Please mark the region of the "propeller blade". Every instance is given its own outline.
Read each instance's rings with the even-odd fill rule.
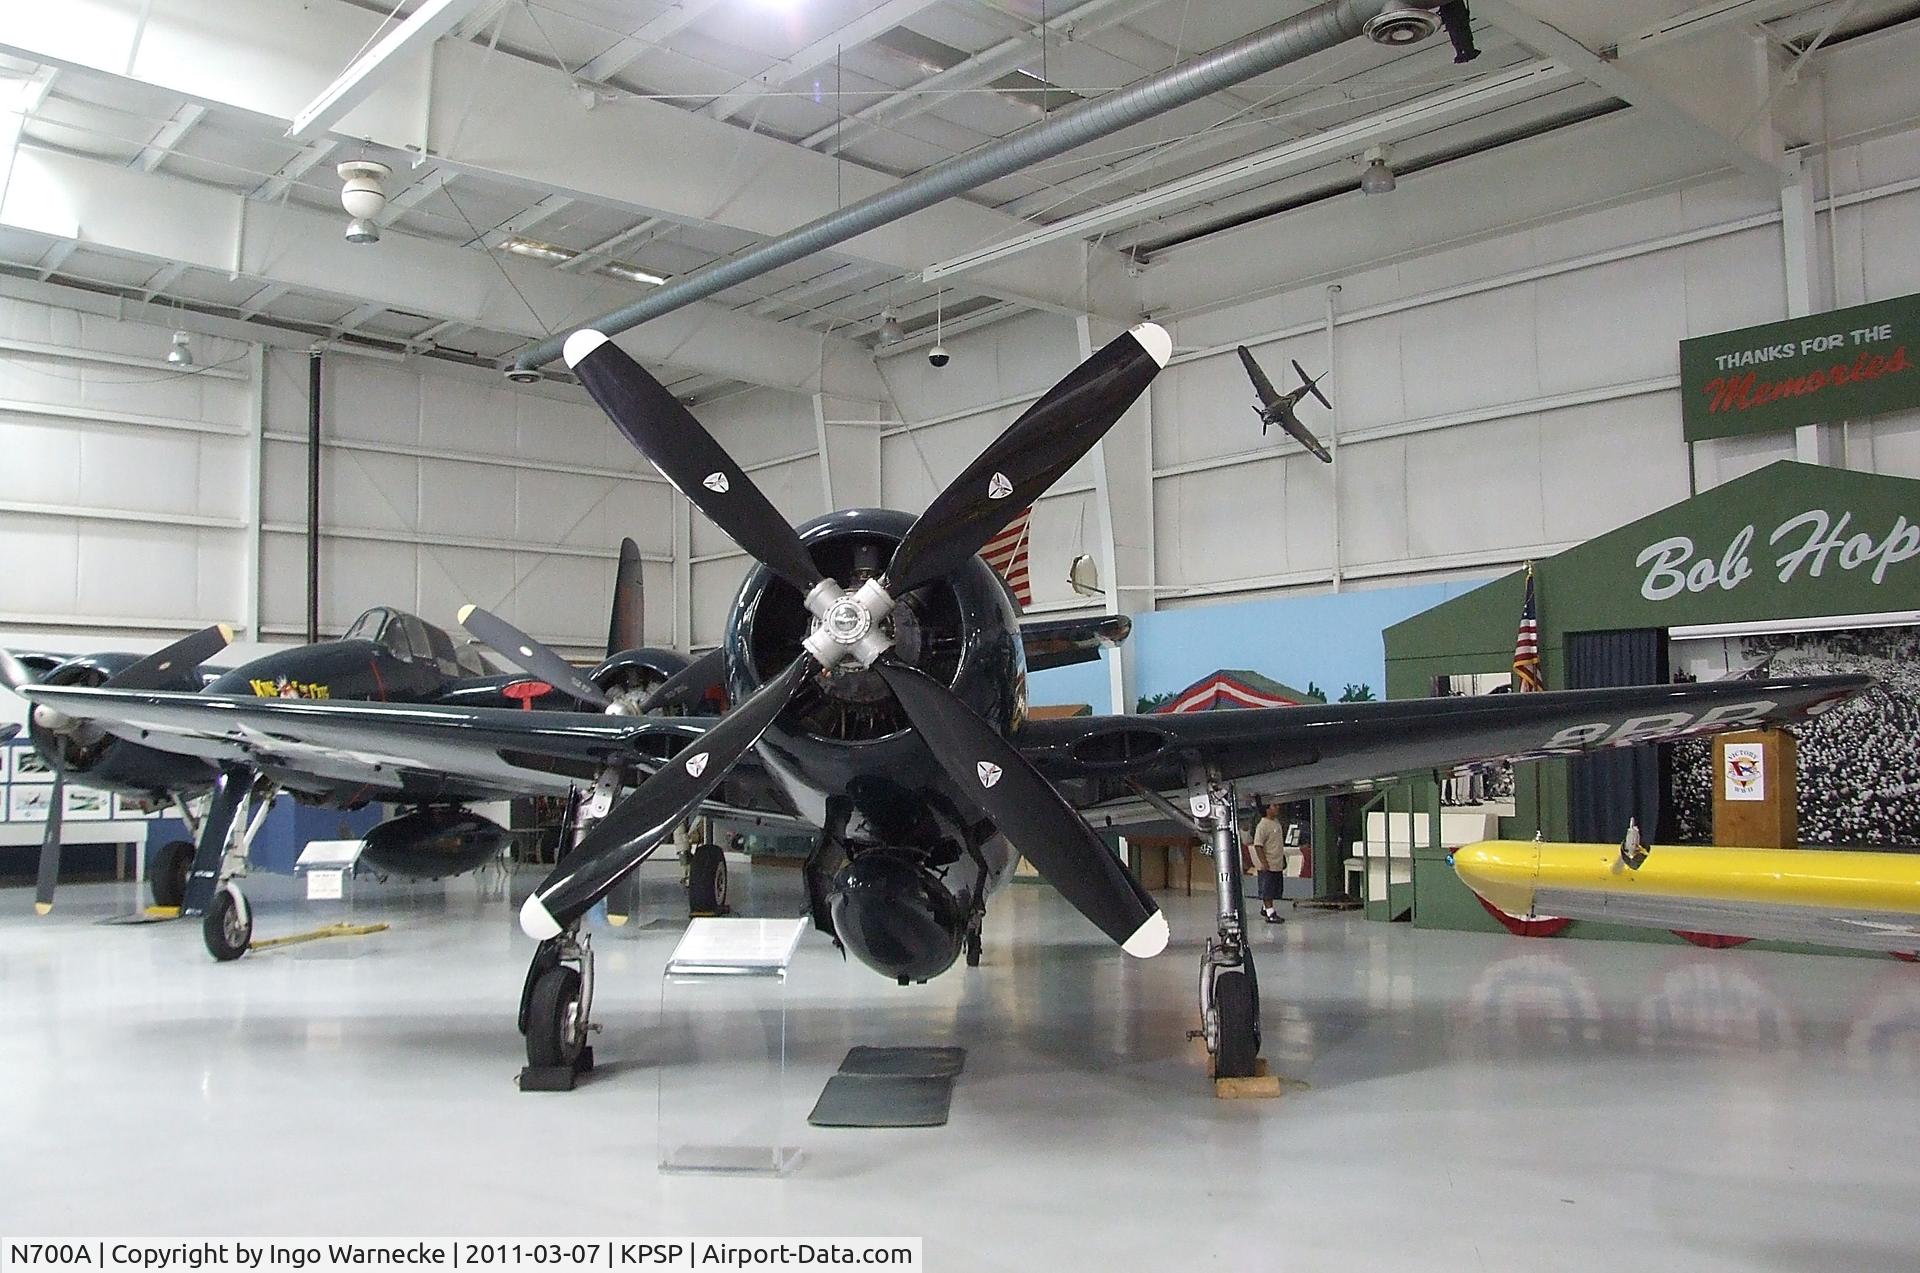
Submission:
[[[130,665],[104,682],[102,688],[130,690],[164,690],[186,684],[197,691],[201,686],[191,675],[200,665],[230,644],[233,637],[232,629],[223,624],[216,624],[190,634]]]
[[[492,613],[470,603],[458,612],[457,621],[473,636],[520,669],[577,699],[605,710],[612,702],[599,687],[579,674],[576,669],[556,652]]]
[[[684,495],[747,552],[806,593],[822,576],[792,527],[690,412],[667,390],[601,332],[583,328],[567,337],[562,356],[622,434]]]
[[[35,912],[43,916],[50,912],[59,874],[61,858],[61,839],[64,793],[64,776],[56,769],[36,877]]]
[[[817,663],[805,653],[704,734],[686,746],[610,810],[524,903],[519,917],[523,931],[540,941],[559,935],[640,864],[708,796],[786,706]]]
[[[1108,846],[1004,737],[947,688],[918,670],[886,657],[874,664],[933,753],[997,828],[1074,907],[1132,956],[1144,958],[1160,953],[1170,934],[1164,916]]]
[[[1077,367],[1036,402],[940,493],[905,535],[887,569],[884,587],[895,598],[954,570],[1004,528],[1011,512],[1030,505],[1096,444],[1143,391],[1172,355],[1172,340],[1162,327],[1147,322],[1129,330]]]
[[[20,732],[21,726],[17,723],[10,722],[5,724],[0,724],[0,744],[10,741]]]
[[[695,660],[656,689],[641,705],[642,714],[659,709],[691,709],[701,702],[711,687],[724,683],[726,665],[724,649],[717,647]]]
[[[0,648],[0,683],[15,691],[34,683],[37,679],[30,670],[15,657],[10,651]]]
[[[643,564],[638,546],[632,538],[623,538],[612,601],[607,651],[608,659],[623,651],[639,648],[644,642],[644,627]]]
[[[1320,381],[1309,376],[1297,361],[1292,361],[1292,365],[1309,393],[1326,408],[1332,409],[1332,404],[1317,386]]]

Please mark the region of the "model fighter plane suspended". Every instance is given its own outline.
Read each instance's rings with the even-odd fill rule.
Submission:
[[[1866,678],[1839,677],[1297,707],[1202,715],[1027,719],[1023,634],[1009,589],[977,554],[1015,510],[1037,499],[1097,443],[1169,361],[1171,338],[1146,323],[1114,339],[1045,394],[956,476],[919,516],[876,508],[834,512],[792,528],[690,412],[602,333],[581,329],[564,343],[567,363],[625,436],[696,506],[756,559],[731,607],[721,653],[733,708],[721,717],[665,719],[433,703],[413,705],[229,698],[113,688],[26,687],[33,701],[128,740],[167,734],[239,763],[318,756],[338,772],[427,772],[495,783],[594,784],[578,840],[520,909],[521,927],[536,940],[519,1018],[533,1067],[578,1067],[586,1053],[594,959],[582,917],[737,772],[767,775],[787,807],[821,832],[806,873],[814,921],[862,962],[900,983],[924,981],[977,954],[985,903],[1023,854],[1075,909],[1130,956],[1152,957],[1168,944],[1168,921],[1097,830],[1176,820],[1211,839],[1215,849],[1218,926],[1202,957],[1201,1023],[1220,1075],[1250,1074],[1259,1045],[1258,998],[1241,916],[1232,784],[1256,778],[1261,790],[1302,795],[1499,757],[1536,758],[1789,720],[1862,689]]]
[[[1255,388],[1260,400],[1253,408],[1262,421],[1262,437],[1268,428],[1276,424],[1322,461],[1331,464],[1334,458],[1327,449],[1298,419],[1294,407],[1309,394],[1329,410],[1333,406],[1317,386],[1323,377],[1311,379],[1297,361],[1290,363],[1303,382],[1301,387],[1288,394],[1279,394],[1245,345],[1237,346],[1237,352]]]

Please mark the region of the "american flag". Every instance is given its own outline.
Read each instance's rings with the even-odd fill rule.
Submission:
[[[1539,653],[1539,632],[1533,567],[1528,564],[1524,605],[1517,633],[1511,671],[1521,692],[1544,690]]]
[[[982,550],[980,555],[1006,582],[1019,605],[1024,609],[1032,600],[1029,572],[1029,529],[1032,510],[1030,506],[1011,520]]]

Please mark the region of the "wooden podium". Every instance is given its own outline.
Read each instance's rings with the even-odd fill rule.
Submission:
[[[1713,838],[1715,845],[1766,848],[1797,848],[1797,754],[1795,737],[1783,728],[1721,733],[1713,739]]]

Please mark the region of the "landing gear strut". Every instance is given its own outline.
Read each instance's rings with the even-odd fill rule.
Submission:
[[[186,886],[183,913],[202,915],[203,942],[215,961],[228,962],[241,958],[251,947],[252,913],[237,881],[246,875],[251,846],[270,812],[277,792],[275,785],[241,768],[228,768],[219,775],[211,805],[198,827],[198,844]]]
[[[1234,813],[1234,794],[1231,784],[1209,783],[1202,794],[1193,795],[1189,805],[1214,857],[1217,895],[1217,931],[1207,944],[1200,968],[1199,993],[1202,1026],[1198,1033],[1213,1056],[1216,1078],[1253,1077],[1261,1044],[1258,983],[1252,953],[1245,936],[1240,844]]]

